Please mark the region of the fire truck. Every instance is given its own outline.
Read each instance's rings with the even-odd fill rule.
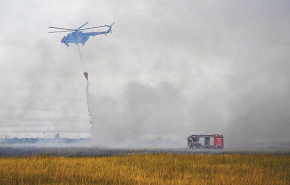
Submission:
[[[201,135],[192,135],[187,138],[188,144],[188,148],[194,149],[195,148],[213,149],[222,149],[224,148],[224,144],[223,135],[217,134],[209,135],[205,135],[199,134]]]

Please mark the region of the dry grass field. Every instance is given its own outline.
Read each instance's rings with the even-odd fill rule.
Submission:
[[[46,155],[25,157],[0,157],[0,184],[102,184],[248,184],[290,184],[290,155],[250,154],[232,154],[210,155],[199,154],[195,155],[185,154],[150,154],[146,155],[142,154],[134,154],[132,155],[113,156],[101,157],[59,157]]]

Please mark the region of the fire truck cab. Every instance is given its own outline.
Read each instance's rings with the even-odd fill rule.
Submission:
[[[223,149],[224,147],[223,135],[217,134],[209,135],[205,135],[199,134],[201,135],[192,135],[187,138],[188,144],[188,148],[194,149],[195,148],[213,149]]]

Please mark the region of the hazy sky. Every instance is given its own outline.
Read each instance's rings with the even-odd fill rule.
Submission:
[[[22,137],[42,137],[41,130],[52,131],[46,137],[53,137],[56,132],[60,132],[63,137],[87,137],[90,126],[85,92],[86,82],[77,47],[73,43],[69,48],[60,42],[65,33],[48,34],[49,26],[77,28],[86,22],[88,27],[114,23],[112,35],[91,37],[85,45],[80,47],[85,65],[85,69],[89,74],[90,83],[89,92],[91,119],[94,130],[93,135],[101,141],[106,140],[112,142],[126,139],[162,137],[185,142],[188,135],[203,133],[220,133],[225,135],[227,144],[270,141],[279,142],[290,142],[290,72],[290,0],[264,0],[250,1],[244,0],[202,1],[182,0],[178,1],[164,0],[120,1],[116,0],[104,1],[40,1],[0,0],[0,23],[1,27],[0,42],[0,136],[8,135]]]

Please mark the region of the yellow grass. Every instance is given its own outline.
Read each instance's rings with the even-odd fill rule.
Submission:
[[[228,154],[222,155],[204,155],[200,154],[196,155],[184,154],[179,155],[175,154],[148,154],[150,155],[135,154],[137,155],[105,157],[61,157],[45,156],[17,157],[4,157],[0,158],[0,184],[97,184],[282,184],[290,184],[290,155],[284,155],[251,154],[247,155],[236,154],[232,155]]]

